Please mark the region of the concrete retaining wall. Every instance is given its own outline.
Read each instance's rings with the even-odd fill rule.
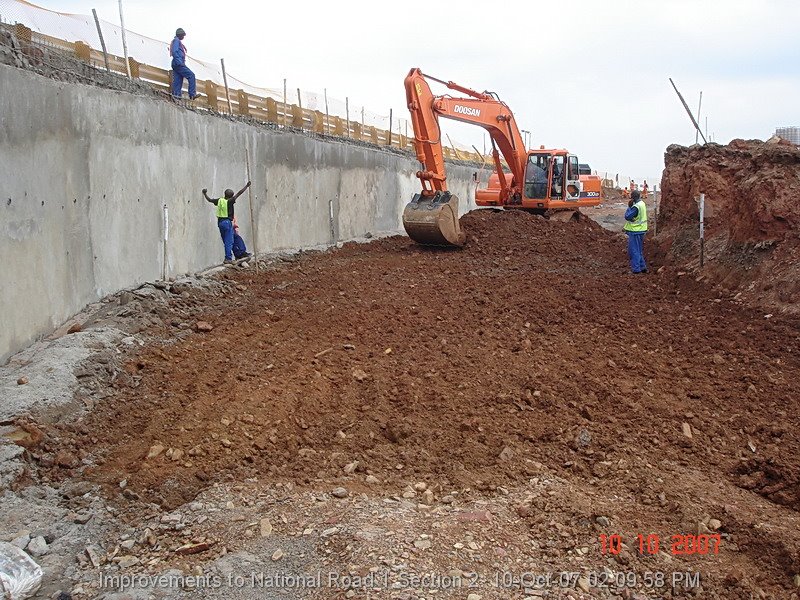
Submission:
[[[385,151],[262,128],[188,110],[150,98],[83,85],[59,82],[0,64],[0,254],[4,263],[0,298],[0,362],[50,331],[92,302],[108,294],[151,280],[197,271],[221,262],[223,254],[212,206],[203,200],[200,190],[206,186],[211,196],[220,196],[226,187],[237,189],[247,181],[245,155],[249,147],[258,252],[323,246],[365,235],[400,232],[402,207],[419,188],[416,160]],[[452,165],[448,171],[450,188],[461,198],[463,211],[474,207],[473,168]],[[236,207],[242,236],[253,249],[248,196],[245,192]],[[168,207],[169,225],[166,266],[163,257],[163,205]]]

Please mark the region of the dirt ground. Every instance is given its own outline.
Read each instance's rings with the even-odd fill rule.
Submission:
[[[460,252],[423,248],[400,236],[307,255],[265,270],[227,269],[220,276],[224,290],[165,289],[165,305],[148,316],[147,333],[164,340],[126,351],[101,400],[76,421],[56,425],[24,421],[29,471],[17,486],[39,484],[61,489],[63,507],[80,516],[100,496],[107,508],[90,508],[105,527],[76,558],[72,597],[139,598],[191,595],[214,598],[719,598],[796,598],[800,580],[799,319],[748,307],[690,272],[651,263],[649,275],[628,274],[624,238],[589,221],[562,224],[519,212],[476,211],[461,219],[470,241]],[[166,573],[220,583],[128,589],[106,576]],[[275,578],[273,586],[231,583],[256,571]],[[278,578],[316,574],[322,583],[299,589]],[[640,547],[638,535],[658,535],[659,547]],[[618,534],[623,546],[606,542]]]

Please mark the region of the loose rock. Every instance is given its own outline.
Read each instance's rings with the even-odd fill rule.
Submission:
[[[47,543],[43,537],[38,535],[31,540],[26,549],[28,553],[34,556],[44,556],[48,551]]]
[[[210,332],[215,328],[211,324],[205,321],[198,321],[195,326],[195,330],[199,332]]]
[[[146,457],[147,459],[151,459],[156,457],[164,452],[165,448],[163,445],[157,444],[152,446],[151,446]]]
[[[267,537],[272,534],[273,528],[271,523],[268,518],[263,518],[260,522],[260,533],[262,537]]]

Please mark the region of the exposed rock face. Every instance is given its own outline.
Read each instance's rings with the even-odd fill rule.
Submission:
[[[673,263],[691,268],[699,267],[698,210],[697,200],[701,192],[705,194],[706,261],[703,272],[713,281],[762,305],[781,310],[800,312],[800,158],[800,148],[784,140],[766,141],[736,139],[726,146],[715,144],[687,147],[673,145],[667,148],[662,183],[662,198],[659,212],[658,233],[661,250]]]

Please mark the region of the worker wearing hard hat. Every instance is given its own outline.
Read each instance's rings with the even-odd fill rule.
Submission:
[[[643,247],[643,240],[648,228],[647,208],[645,202],[641,199],[639,190],[632,190],[629,206],[625,213],[625,224],[623,228],[628,237],[628,251],[632,273],[636,274],[649,272],[644,258]]]

